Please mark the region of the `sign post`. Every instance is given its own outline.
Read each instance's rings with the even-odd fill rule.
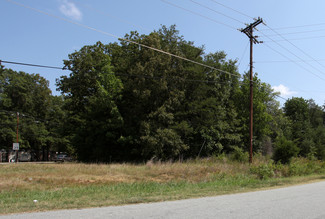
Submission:
[[[19,149],[19,143],[13,143],[13,150],[18,151]]]
[[[15,158],[15,162],[18,163],[18,155],[19,147],[19,143],[13,143],[13,150],[14,150],[16,155]]]

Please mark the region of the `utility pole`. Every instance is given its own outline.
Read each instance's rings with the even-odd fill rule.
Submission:
[[[18,161],[18,156],[19,152],[18,154],[19,148],[19,141],[18,137],[19,129],[19,112],[17,112],[17,126],[16,141],[18,146],[18,150],[16,150],[16,164]]]
[[[246,34],[250,40],[250,104],[249,129],[249,142],[250,148],[249,159],[249,163],[252,163],[253,151],[253,44],[262,43],[256,39],[258,37],[253,35],[253,31],[255,27],[263,22],[262,18],[259,17],[259,18],[255,20],[256,21],[250,24],[245,28],[240,30],[241,32]]]

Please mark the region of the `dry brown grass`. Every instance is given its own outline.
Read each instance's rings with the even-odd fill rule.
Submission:
[[[150,162],[141,165],[127,164],[85,164],[75,163],[53,164],[41,164],[25,163],[0,165],[0,214],[31,211],[40,211],[58,209],[93,207],[171,200],[208,196],[256,190],[261,188],[305,182],[317,179],[324,179],[322,174],[300,178],[274,178],[261,179],[259,175],[268,173],[270,167],[268,159],[256,159],[252,165],[231,161],[225,157],[214,158],[188,161],[183,163],[154,163]],[[304,170],[305,166],[298,163],[294,166],[294,171]],[[259,173],[252,173],[251,168],[262,166],[262,168],[255,168]],[[38,200],[37,205],[32,201]],[[285,165],[281,170],[287,168]]]
[[[209,181],[217,175],[223,174],[234,175],[248,171],[249,168],[247,164],[235,163],[231,164],[223,161],[218,161],[202,160],[198,162],[192,161],[181,163],[151,163],[149,162],[145,165],[121,164],[81,164],[77,163],[59,164],[29,164],[24,163],[3,165],[0,169],[0,191],[8,191],[16,189],[37,189],[41,190],[46,189],[80,185],[99,184],[133,183],[138,182],[156,182],[160,183],[185,181],[190,182],[198,182]]]

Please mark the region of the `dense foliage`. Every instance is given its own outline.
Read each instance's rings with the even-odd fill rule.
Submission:
[[[69,76],[63,76],[57,80],[57,88],[63,96],[52,96],[46,80],[38,75],[12,71],[1,66],[0,75],[0,116],[1,120],[0,139],[0,147],[10,149],[16,137],[16,112],[20,112],[21,122],[19,138],[22,148],[37,150],[66,151],[75,155],[79,160],[89,162],[134,161],[141,161],[151,159],[170,160],[217,155],[224,153],[243,153],[248,150],[249,90],[249,78],[247,72],[241,77],[234,60],[228,60],[224,52],[204,54],[204,48],[195,46],[193,42],[186,41],[173,26],[169,28],[164,27],[145,36],[133,31],[118,43],[112,43],[105,45],[100,42],[83,48],[69,55],[69,59],[64,61],[65,67],[71,72]],[[255,73],[254,79],[254,151],[269,155],[274,154],[275,161],[289,162],[292,157],[301,156],[316,159],[325,159],[325,145],[324,108],[317,105],[314,101],[301,98],[294,98],[287,100],[282,109],[276,99],[276,95],[269,84],[262,82]],[[209,68],[152,50],[127,41],[130,40],[211,66],[218,70]]]

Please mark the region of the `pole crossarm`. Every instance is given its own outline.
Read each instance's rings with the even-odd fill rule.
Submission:
[[[250,39],[252,39],[254,44],[260,43],[262,42],[257,40],[257,36],[253,36],[253,29],[260,24],[263,23],[263,19],[259,17],[254,23],[249,24],[246,28],[242,29],[240,29],[241,32],[246,34]]]

